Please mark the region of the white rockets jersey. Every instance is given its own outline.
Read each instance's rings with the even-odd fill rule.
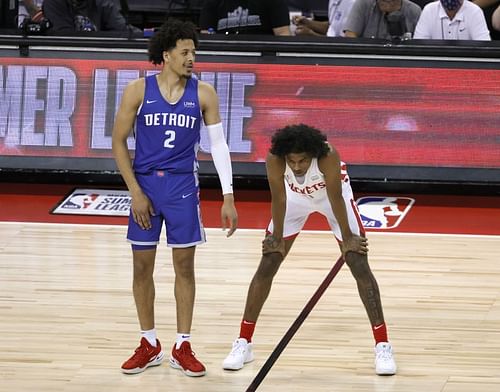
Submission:
[[[297,178],[292,170],[286,162],[285,173],[284,172],[285,185],[287,186],[288,190],[308,198],[318,200],[323,198],[327,198],[326,185],[323,174],[318,167],[318,158],[313,158],[310,166],[304,176]],[[343,184],[343,191],[346,186],[350,188],[348,175],[345,162],[341,162],[341,179]]]
[[[338,241],[342,241],[342,236],[340,226],[335,215],[330,201],[327,195],[326,186],[323,173],[319,169],[318,164],[318,160],[313,158],[309,168],[303,177],[296,178],[290,167],[286,164],[284,179],[286,190],[286,209],[283,227],[283,238],[290,238],[296,235],[301,231],[309,216],[315,212],[325,216],[332,231]],[[347,219],[351,232],[357,235],[364,234],[364,230],[362,224],[354,199],[345,163],[340,162],[341,177],[342,185],[342,196],[346,209]],[[272,219],[268,226],[267,231],[272,233],[274,229],[274,225]]]

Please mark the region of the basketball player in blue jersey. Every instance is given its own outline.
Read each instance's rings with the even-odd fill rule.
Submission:
[[[267,174],[272,198],[272,219],[268,227],[266,237],[263,242],[263,255],[249,288],[239,338],[235,340],[231,351],[223,362],[223,369],[234,370],[242,369],[244,364],[253,360],[252,339],[257,319],[270,291],[273,279],[285,257],[288,253],[310,214],[317,211],[326,217],[333,233],[340,246],[342,254],[356,281],[359,293],[371,323],[375,342],[375,372],[380,375],[393,375],[397,371],[391,345],[388,340],[378,286],[367,260],[367,242],[359,214],[354,201],[346,166],[340,159],[336,150],[328,144],[325,136],[318,130],[306,125],[301,124],[286,127],[277,131],[272,138],[271,149],[266,161]]]
[[[195,357],[190,344],[190,336],[195,294],[194,259],[196,245],[205,243],[205,234],[200,215],[197,153],[200,141],[200,127],[203,120],[207,128],[211,146],[211,154],[222,186],[223,198],[221,213],[224,229],[229,228],[227,236],[231,236],[237,227],[237,215],[233,198],[231,161],[220,118],[217,94],[212,86],[192,77],[196,49],[198,42],[195,27],[192,23],[168,20],[152,38],[149,44],[149,60],[156,65],[163,65],[159,74],[132,81],[124,91],[113,129],[113,151],[117,165],[131,195],[132,201],[128,227],[127,240],[131,243],[133,256],[133,292],[142,335],[139,346],[134,353],[122,366],[122,371],[128,375],[144,371],[147,367],[159,365],[164,360],[164,353],[155,330],[154,307],[155,288],[153,278],[156,250],[163,224],[166,228],[167,244],[171,248],[175,275],[175,290],[177,325],[177,339],[171,350],[170,365],[190,376],[203,376],[206,371],[204,365]],[[133,164],[127,147],[127,139],[135,122],[136,126],[135,136],[136,146]]]

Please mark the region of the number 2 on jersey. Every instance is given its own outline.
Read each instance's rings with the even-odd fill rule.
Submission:
[[[166,138],[164,142],[164,147],[167,148],[173,148],[175,147],[173,143],[175,139],[176,135],[175,131],[173,130],[166,130],[165,133]]]

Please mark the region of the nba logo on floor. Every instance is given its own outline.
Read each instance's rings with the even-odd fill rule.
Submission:
[[[86,209],[96,200],[99,195],[95,194],[75,193],[66,201],[61,205],[61,209]]]
[[[371,229],[390,229],[398,226],[406,215],[414,203],[414,199],[406,197],[369,196],[359,198],[356,202],[359,210],[364,227]]]

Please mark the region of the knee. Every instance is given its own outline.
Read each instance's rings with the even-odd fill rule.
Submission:
[[[133,271],[134,275],[134,279],[139,280],[145,280],[151,278],[153,274],[154,266],[154,261],[149,260],[142,258],[134,258]]]
[[[194,279],[194,268],[190,265],[187,263],[181,263],[181,265],[178,265],[175,269],[175,271],[176,277],[185,280],[190,280]]]
[[[260,278],[273,278],[280,266],[283,260],[283,256],[278,253],[267,254],[263,255],[260,264],[256,273],[256,276]]]
[[[370,268],[368,264],[368,260],[366,255],[362,255],[358,253],[352,252],[348,252],[345,257],[345,260],[352,273],[356,278],[365,276],[370,274],[371,272]]]
[[[176,257],[174,261],[174,268],[176,277],[184,280],[187,279],[194,279],[194,260],[189,257]]]

